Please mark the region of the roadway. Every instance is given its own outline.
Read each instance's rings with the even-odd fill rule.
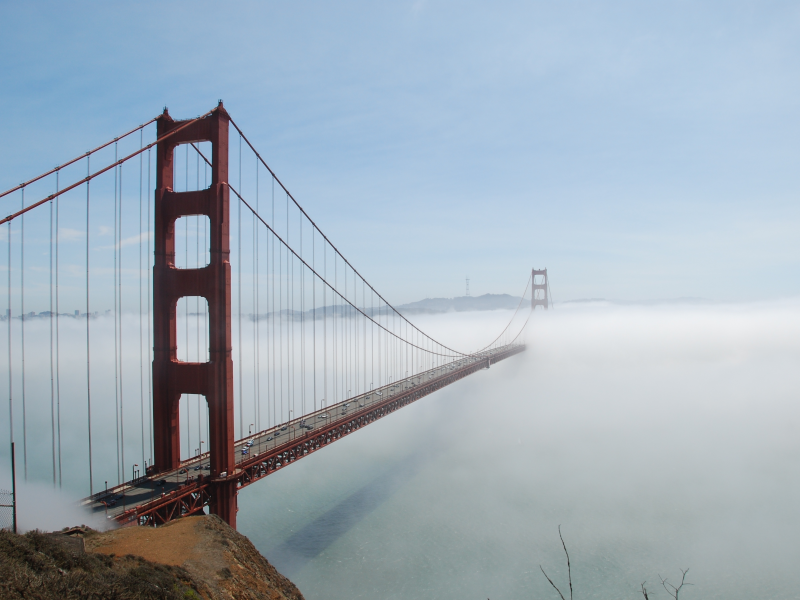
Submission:
[[[361,394],[251,435],[235,442],[235,460],[237,465],[243,461],[270,451],[322,426],[348,420],[354,412],[362,410],[422,384],[445,377],[451,372],[488,359],[505,351],[508,347],[501,347],[455,361]],[[117,519],[124,512],[180,490],[184,486],[197,480],[199,475],[209,476],[209,455],[206,453],[181,462],[177,469],[150,476],[143,476],[85,498],[80,504],[95,514],[103,513],[107,519]],[[229,475],[223,472],[219,476],[224,477]]]

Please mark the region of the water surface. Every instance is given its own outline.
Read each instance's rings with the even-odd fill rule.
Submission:
[[[241,492],[238,528],[311,600],[368,599],[477,599],[558,598],[538,569],[541,564],[558,585],[566,586],[566,568],[557,530],[560,523],[571,555],[576,599],[640,598],[640,584],[657,591],[660,576],[678,580],[681,568],[691,568],[682,599],[798,598],[800,551],[800,477],[799,411],[800,312],[794,303],[759,306],[642,308],[600,307],[553,311],[538,319],[531,330],[529,351],[440,391]],[[463,330],[465,315],[457,315],[438,327]]]

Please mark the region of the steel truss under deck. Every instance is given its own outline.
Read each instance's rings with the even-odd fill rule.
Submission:
[[[211,486],[223,484],[235,485],[237,490],[252,484],[267,476],[400,409],[430,394],[491,365],[524,351],[526,345],[514,345],[497,351],[486,357],[397,393],[381,401],[352,412],[350,418],[341,420],[295,438],[268,451],[251,457],[239,463],[231,474],[213,479],[202,475],[195,481],[190,482],[175,491],[129,509],[114,519],[121,525],[146,525],[157,526],[180,517],[204,512],[212,500]],[[413,381],[418,375],[396,382],[396,386],[407,387],[404,383]],[[336,411],[344,405],[345,401],[329,407],[326,411]]]

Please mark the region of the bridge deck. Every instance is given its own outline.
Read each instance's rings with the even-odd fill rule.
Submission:
[[[209,487],[219,482],[235,480],[238,489],[244,487],[400,408],[458,380],[525,350],[525,345],[508,345],[460,360],[381,387],[244,438],[235,443],[236,467],[234,473],[224,473],[218,478],[209,478],[209,453],[183,461],[178,469],[140,478],[103,491],[83,500],[81,504],[94,513],[101,513],[123,525],[134,524],[158,525],[178,517],[201,512],[210,500]]]

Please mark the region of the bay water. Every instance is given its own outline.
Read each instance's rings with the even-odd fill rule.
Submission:
[[[768,304],[623,306],[602,304],[569,306],[535,314],[527,334],[527,351],[435,393],[240,492],[238,527],[277,568],[296,583],[308,600],[371,599],[487,599],[558,598],[541,569],[568,595],[568,572],[558,526],[569,551],[574,599],[641,598],[642,583],[652,598],[668,598],[660,579],[678,585],[682,569],[690,569],[680,599],[787,599],[800,597],[800,335],[800,303],[788,301]],[[450,315],[422,317],[420,325],[445,340],[480,343],[470,336],[487,334],[509,315],[503,313]]]

